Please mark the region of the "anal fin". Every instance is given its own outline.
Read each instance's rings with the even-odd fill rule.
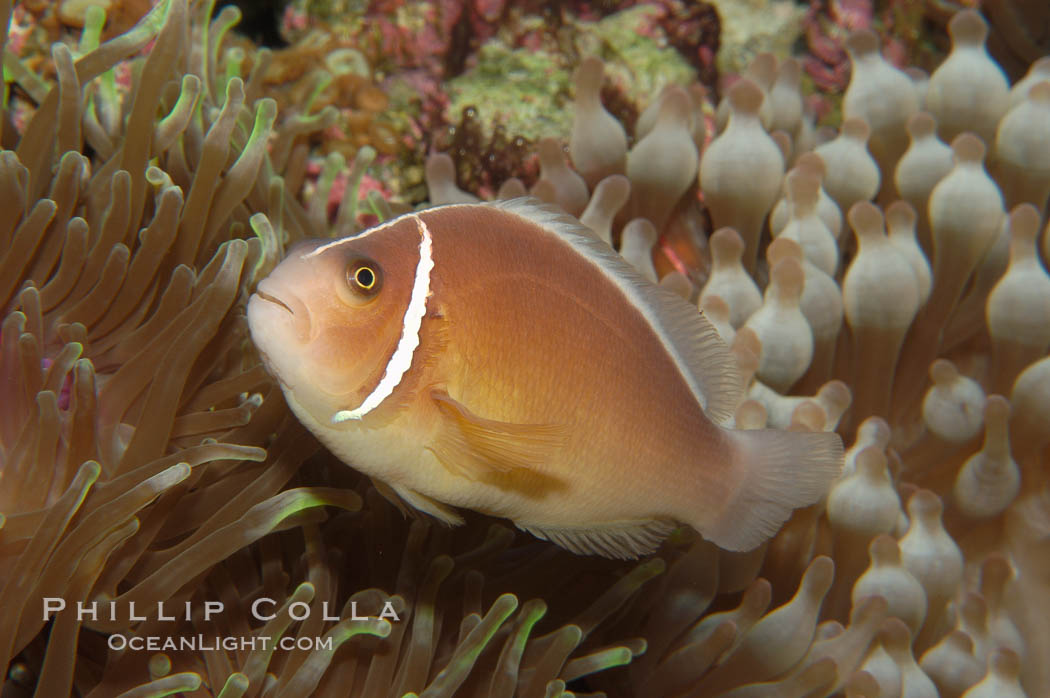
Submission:
[[[476,415],[443,391],[435,390],[430,393],[436,405],[445,418],[446,427],[430,449],[444,466],[455,474],[474,480],[480,479],[493,473],[508,473],[518,469],[532,469],[539,465],[550,462],[566,440],[566,429],[557,425],[541,424],[516,424],[487,419]]]
[[[520,528],[539,538],[549,541],[576,554],[593,554],[616,559],[635,559],[655,551],[675,527],[674,523],[664,520],[644,520],[616,522],[577,528],[560,527],[515,523]]]

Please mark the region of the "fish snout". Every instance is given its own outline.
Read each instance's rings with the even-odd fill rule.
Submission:
[[[301,342],[309,341],[310,334],[310,315],[307,307],[299,298],[281,285],[274,282],[271,277],[260,282],[249,301],[248,308],[249,324],[252,328],[253,335],[263,330],[263,326],[272,327],[271,322],[289,323],[297,340]]]

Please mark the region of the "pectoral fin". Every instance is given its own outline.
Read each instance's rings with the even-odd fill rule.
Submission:
[[[545,424],[517,424],[497,421],[479,417],[444,392],[435,390],[430,394],[445,419],[446,427],[431,448],[441,463],[453,473],[475,480],[493,473],[508,473],[518,469],[530,469],[551,461],[556,453],[565,444],[566,430],[561,426]]]

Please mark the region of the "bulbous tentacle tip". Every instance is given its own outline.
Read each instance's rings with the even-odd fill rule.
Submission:
[[[967,132],[959,135],[952,141],[951,146],[955,159],[957,163],[974,163],[979,164],[983,162],[987,149],[985,144],[981,138],[973,133]]]
[[[744,241],[733,228],[723,227],[714,232],[709,240],[709,244],[712,256],[716,263],[727,263],[739,260],[744,250]]]
[[[964,44],[983,44],[988,34],[988,24],[977,10],[966,9],[956,13],[949,22],[948,30],[953,42],[953,48],[956,43]]]
[[[574,76],[578,99],[581,95],[589,95],[596,96],[600,89],[604,74],[604,64],[602,60],[595,56],[587,56],[580,63],[575,72]]]
[[[909,203],[899,199],[888,206],[885,211],[886,226],[892,234],[893,231],[906,231],[910,230],[913,236],[917,220],[917,216],[914,207]]]
[[[936,134],[937,126],[936,120],[933,115],[925,111],[921,111],[914,114],[907,122],[907,129],[912,139],[916,140]]]
[[[884,236],[884,220],[882,210],[872,202],[862,201],[854,204],[850,209],[847,215],[848,221],[859,239],[875,236]]]
[[[766,90],[773,84],[777,74],[778,60],[774,53],[766,51],[757,54],[747,68],[747,75],[756,81],[760,87]]]
[[[805,279],[802,263],[798,260],[789,257],[782,260],[771,269],[772,284],[775,288],[774,293],[786,301],[792,299],[796,302],[801,295]]]
[[[786,237],[779,237],[771,242],[766,251],[766,258],[771,267],[775,267],[781,260],[793,259],[802,264],[804,257],[802,247],[796,241]]]
[[[841,133],[848,138],[866,144],[871,134],[871,130],[868,123],[865,119],[858,117],[851,117],[844,121],[841,128]]]
[[[794,169],[804,172],[821,180],[825,177],[827,171],[827,167],[823,158],[818,153],[811,151],[798,154],[794,164]]]
[[[855,59],[866,56],[880,51],[880,41],[878,36],[870,29],[862,29],[853,32],[846,38],[846,47]]]
[[[765,98],[765,94],[759,86],[753,81],[744,78],[737,81],[730,89],[728,97],[733,111],[744,114],[757,115]]]

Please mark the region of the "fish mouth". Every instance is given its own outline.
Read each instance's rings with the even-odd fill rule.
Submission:
[[[255,295],[261,299],[270,303],[280,306],[290,314],[294,316],[295,314],[293,310],[284,302],[280,299],[265,292],[260,290],[256,290]]]
[[[266,307],[275,309],[265,312],[281,325],[286,325],[291,329],[296,340],[301,343],[309,342],[311,335],[311,314],[308,307],[294,294],[289,292],[279,284],[274,284],[268,279],[264,279],[256,289],[249,302],[248,314],[250,323],[253,316],[252,306],[256,307],[255,313],[264,312]],[[280,295],[274,293],[275,289]]]

